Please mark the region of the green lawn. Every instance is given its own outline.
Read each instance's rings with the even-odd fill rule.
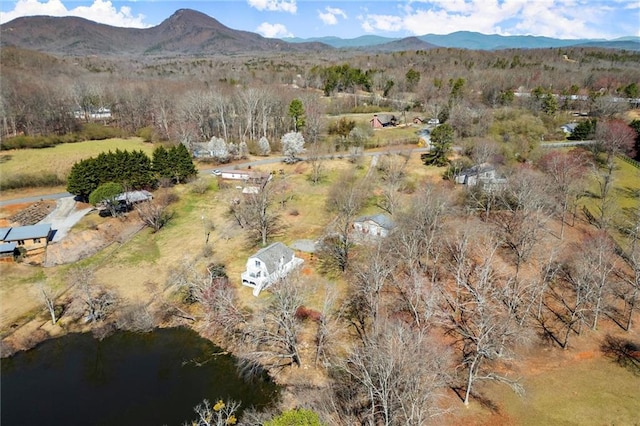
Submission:
[[[102,152],[113,151],[117,149],[132,151],[142,150],[150,156],[154,148],[153,144],[143,142],[141,138],[132,138],[128,139],[112,139],[61,144],[49,148],[0,151],[0,177],[7,178],[20,174],[28,174],[48,172],[55,172],[60,178],[65,178],[74,163],[83,159],[96,156]]]

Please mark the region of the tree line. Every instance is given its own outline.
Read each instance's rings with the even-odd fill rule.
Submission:
[[[155,188],[163,179],[175,183],[180,183],[196,175],[197,171],[189,153],[184,145],[180,144],[167,149],[161,145],[153,151],[153,158],[149,158],[143,151],[127,151],[117,150],[113,152],[102,153],[95,157],[84,159],[74,164],[67,179],[67,191],[85,201],[89,200],[90,194],[100,186],[109,182],[117,183],[128,189],[148,189]]]

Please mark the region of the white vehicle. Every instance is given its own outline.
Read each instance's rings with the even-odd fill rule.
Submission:
[[[222,172],[218,169],[216,169],[212,171],[211,174],[215,176],[221,176],[222,174]]]
[[[433,118],[428,120],[427,124],[432,125],[436,125],[440,124],[439,119],[435,118]]]

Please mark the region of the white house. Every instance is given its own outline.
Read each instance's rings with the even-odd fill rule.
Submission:
[[[241,275],[243,285],[253,288],[253,295],[258,296],[262,290],[268,287],[277,281],[285,277],[295,268],[303,263],[303,259],[296,257],[294,251],[289,248],[280,242],[276,242],[260,250],[256,253],[248,258],[246,265],[246,269]]]
[[[354,221],[353,226],[354,230],[362,237],[385,237],[395,228],[395,224],[386,214],[377,214],[372,216],[364,216],[359,218]]]
[[[479,185],[486,190],[494,190],[506,184],[507,179],[498,175],[496,168],[490,164],[486,163],[483,163],[461,171],[455,177],[455,183],[467,185],[469,187]]]

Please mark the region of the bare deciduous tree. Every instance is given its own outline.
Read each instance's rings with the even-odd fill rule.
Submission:
[[[170,194],[166,193],[157,197],[153,200],[146,201],[136,204],[135,208],[139,216],[145,225],[151,228],[155,232],[159,231],[173,216],[173,212],[170,211],[168,207],[172,197]]]
[[[117,298],[114,292],[96,284],[93,270],[86,267],[80,267],[71,270],[68,276],[69,283],[74,287],[74,295],[83,302],[87,314],[86,319],[88,322],[95,321],[102,321],[114,310],[117,303]]]
[[[296,316],[296,312],[303,302],[299,285],[294,278],[288,278],[280,281],[270,287],[271,297],[268,306],[261,311],[255,313],[245,330],[246,348],[243,354],[245,368],[259,365],[269,369],[280,369],[293,365],[300,367],[302,363],[299,351],[299,343],[300,321]]]
[[[236,414],[241,404],[238,402],[231,400],[224,401],[220,400],[211,406],[208,400],[204,399],[201,403],[194,407],[194,410],[197,415],[197,419],[183,423],[183,426],[224,426],[235,425],[237,422]]]
[[[454,290],[442,289],[441,323],[447,333],[454,338],[461,366],[466,375],[463,402],[467,406],[474,386],[478,381],[491,380],[507,384],[519,394],[524,390],[518,381],[501,372],[508,370],[505,362],[511,359],[515,345],[521,336],[519,328],[514,325],[500,300],[501,278],[495,273],[494,258],[498,245],[491,241],[475,241],[466,230],[454,237],[449,246],[449,263],[455,282]]]
[[[351,232],[352,223],[363,206],[368,192],[365,182],[360,181],[352,169],[341,175],[331,189],[327,198],[326,205],[328,211],[337,215],[328,226],[327,233],[322,242],[320,253],[325,259],[327,269],[331,269],[334,264],[342,273],[347,269],[353,244]]]
[[[43,302],[51,317],[52,325],[55,325],[58,319],[56,308],[56,300],[60,294],[45,282],[40,282],[36,284],[38,292]]]
[[[523,262],[527,260],[535,247],[540,240],[545,229],[545,225],[549,218],[548,205],[545,190],[546,186],[543,176],[531,170],[522,169],[509,177],[509,183],[499,193],[497,201],[499,210],[492,215],[491,220],[496,226],[504,243],[511,251],[515,258],[515,279],[517,279]]]
[[[259,242],[262,246],[266,246],[268,239],[281,229],[280,225],[280,213],[272,208],[277,196],[284,192],[284,186],[280,181],[264,179],[261,183],[257,184],[248,194],[244,194],[241,199],[234,198],[230,204],[229,213],[241,227],[246,229],[252,242]]]
[[[378,168],[382,182],[382,199],[377,205],[382,209],[393,215],[397,208],[399,208],[401,191],[404,189],[406,176],[405,168],[410,158],[410,152],[399,154],[390,154],[380,157],[378,164]]]
[[[396,265],[392,256],[388,251],[383,242],[379,242],[367,248],[362,254],[361,260],[353,266],[351,276],[349,294],[347,300],[349,316],[361,338],[366,336],[369,323],[375,323],[379,317],[382,290],[391,277]]]
[[[445,384],[449,361],[448,353],[422,330],[412,329],[399,322],[384,322],[375,327],[375,331],[360,345],[354,348],[347,358],[341,364],[341,370],[346,374],[343,383],[347,388],[337,388],[337,397],[340,410],[353,416],[353,423],[375,425],[424,425],[433,417],[443,412],[438,406],[442,388]]]
[[[581,178],[585,177],[587,160],[579,151],[563,152],[553,151],[543,156],[540,162],[540,166],[550,177],[554,184],[550,188],[555,196],[559,205],[561,225],[560,239],[563,239],[566,220],[566,214],[571,207],[571,203],[576,201],[578,193],[581,191],[583,182]]]

